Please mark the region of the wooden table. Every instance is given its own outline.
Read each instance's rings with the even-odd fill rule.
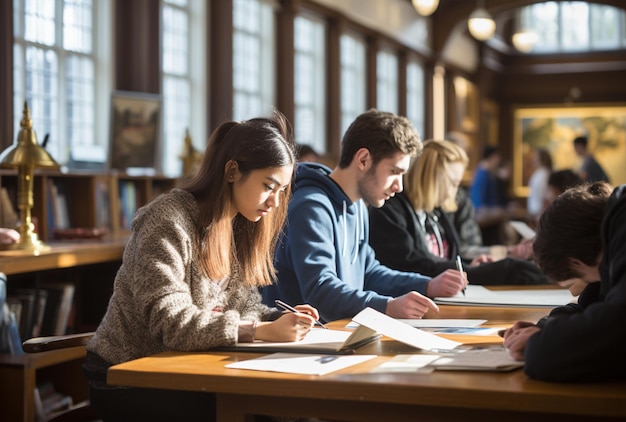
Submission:
[[[508,422],[550,417],[566,417],[570,420],[588,420],[600,417],[626,419],[626,383],[570,384],[546,383],[529,379],[521,370],[505,373],[436,371],[430,374],[408,373],[373,373],[369,372],[397,354],[414,353],[415,349],[392,340],[386,339],[358,350],[363,354],[378,354],[376,359],[323,376],[312,376],[229,369],[223,367],[229,363],[261,356],[253,353],[189,353],[167,352],[114,366],[108,371],[109,384],[182,390],[215,392],[217,397],[217,417],[219,422],[245,422],[245,414],[256,414],[313,417],[345,421],[400,421],[493,420],[497,417]],[[534,321],[547,313],[547,309],[450,306],[441,306],[440,318],[475,318],[488,319],[491,326],[505,326],[518,319]],[[502,339],[491,337],[481,341],[498,343]],[[335,328],[345,325],[346,321],[330,323]]]

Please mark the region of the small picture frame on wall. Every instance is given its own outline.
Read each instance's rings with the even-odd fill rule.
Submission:
[[[128,172],[156,173],[156,166],[157,152],[160,146],[161,118],[162,101],[159,95],[155,94],[121,91],[114,91],[111,98],[111,125],[110,132],[111,138],[109,160],[111,170],[112,169]]]

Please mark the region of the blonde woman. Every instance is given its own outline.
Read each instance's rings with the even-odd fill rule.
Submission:
[[[459,236],[446,214],[456,210],[455,198],[469,160],[464,150],[453,142],[442,140],[430,140],[425,142],[422,154],[414,160],[404,179],[405,190],[392,198],[380,209],[370,208],[370,243],[381,263],[399,270],[417,272],[431,276],[456,267],[456,258],[459,253]],[[493,263],[489,256],[482,255],[472,260],[464,260],[465,270],[471,284],[493,285],[510,284],[542,284],[548,281],[533,262],[510,258],[506,258]]]

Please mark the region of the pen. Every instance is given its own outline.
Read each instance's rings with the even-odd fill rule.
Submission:
[[[284,302],[276,298],[275,303],[278,307],[279,307],[287,311],[295,313],[301,313],[301,312]],[[327,327],[318,320],[315,320],[315,323],[321,327],[325,329],[327,329]]]
[[[460,255],[457,255],[456,260],[456,264],[457,270],[463,274],[464,276],[464,270],[462,265],[462,261]],[[464,297],[466,288],[464,287],[463,286],[462,293]]]

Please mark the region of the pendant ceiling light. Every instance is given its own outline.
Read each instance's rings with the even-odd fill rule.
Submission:
[[[423,16],[429,16],[434,13],[437,8],[439,4],[439,0],[411,0],[413,6],[418,13]]]
[[[515,48],[519,51],[523,53],[528,53],[532,51],[537,41],[537,35],[535,32],[528,30],[522,30],[512,35],[512,42]]]
[[[473,11],[468,20],[468,28],[471,35],[477,40],[484,41],[490,38],[495,34],[496,24],[491,15],[484,9],[480,3],[479,4],[478,8]]]

